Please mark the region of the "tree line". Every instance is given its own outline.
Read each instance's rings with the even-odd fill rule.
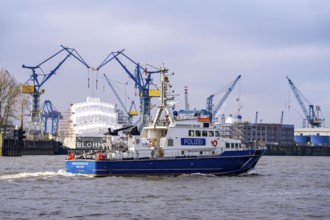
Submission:
[[[15,125],[23,126],[22,122],[23,116],[23,111],[24,103],[26,103],[26,97],[21,94],[20,88],[21,84],[17,82],[14,76],[13,76],[5,69],[1,68],[0,71],[0,128],[2,132],[6,134],[7,129],[11,128]],[[20,122],[21,119],[21,124]]]

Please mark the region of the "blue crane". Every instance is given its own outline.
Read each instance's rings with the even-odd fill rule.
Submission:
[[[307,99],[296,87],[288,76],[286,76],[293,92],[304,114],[307,122],[313,127],[321,127],[322,121],[317,115],[314,110],[314,105],[310,103]],[[308,104],[308,111],[304,103],[303,98]]]
[[[105,74],[103,74],[108,84],[114,93],[122,107],[126,113],[128,117],[129,126],[133,124],[132,119],[132,117],[138,115],[138,111],[137,113],[136,108],[134,101],[131,102],[131,105],[129,110],[128,111],[125,105],[118,94],[116,90],[108,78]],[[135,107],[135,111],[131,111],[133,110],[133,107]]]
[[[50,133],[52,134],[56,134],[57,133],[58,123],[59,119],[63,119],[61,112],[57,111],[55,107],[51,102],[50,100],[45,100],[41,107],[42,111],[41,116],[42,123],[44,126],[44,132],[47,133],[48,131],[48,119],[52,120],[51,121],[51,129]]]
[[[238,81],[241,77],[241,75],[239,75],[233,82],[229,84],[229,86],[224,95],[218,103],[216,104],[214,108],[213,107],[213,98],[218,94],[224,90],[222,89],[211,95],[207,98],[206,109],[209,115],[210,120],[211,124],[213,122],[213,118],[218,112],[233,89]]]
[[[35,66],[27,66],[23,64],[21,68],[24,68],[32,70],[32,74],[26,83],[22,87],[22,93],[28,93],[32,95],[33,99],[31,114],[31,122],[30,126],[29,131],[33,130],[34,134],[38,133],[41,137],[39,138],[43,138],[43,135],[41,123],[40,95],[44,93],[44,90],[40,88],[56,73],[56,72],[71,55],[75,58],[88,68],[90,68],[88,65],[78,53],[75,49],[71,48],[65,47],[61,45],[62,49],[60,50],[50,57],[43,61],[39,64]],[[62,53],[62,52],[67,53],[65,57],[60,61],[58,65],[47,74],[43,72],[43,71],[41,66],[53,58]],[[33,82],[33,86],[28,85],[29,80]],[[37,74],[37,70],[41,70],[42,74]],[[35,128],[31,129],[32,122]],[[28,137],[30,135],[28,132]]]
[[[141,67],[139,63],[136,62],[129,57],[125,54],[123,50],[115,52],[111,52],[101,64],[96,69],[97,71],[112,60],[116,60],[125,71],[128,76],[133,80],[135,84],[135,88],[138,88],[140,97],[140,104],[141,108],[142,120],[140,125],[140,129],[145,126],[148,122],[150,118],[151,112],[150,114],[151,97],[160,97],[160,90],[154,90],[149,88],[152,83],[152,77],[151,79],[152,74],[159,73],[163,71],[167,72],[167,69],[163,70],[149,71],[145,68]],[[118,57],[119,57],[119,54],[134,64],[136,67],[134,71],[134,74],[130,71],[128,69]],[[147,76],[143,78],[143,74]]]

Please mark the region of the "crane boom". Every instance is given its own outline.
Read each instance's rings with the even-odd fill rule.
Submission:
[[[286,76],[293,92],[304,114],[307,121],[314,127],[320,127],[322,122],[316,115],[314,109],[314,105],[310,104],[309,102],[297,88],[288,76]],[[308,111],[302,99],[303,96],[307,101],[309,105],[309,108]]]
[[[124,55],[123,50],[115,52],[111,52],[107,57],[99,66],[96,70],[98,70],[113,60],[116,60],[119,64],[124,70],[127,75],[134,81],[135,85],[135,86],[139,91],[140,101],[142,120],[140,125],[140,129],[145,126],[148,122],[151,116],[150,109],[151,103],[151,99],[152,97],[156,97],[157,95],[150,94],[150,84],[152,84],[152,80],[151,76],[156,73],[160,73],[162,71],[158,69],[155,71],[149,71],[145,68],[141,67],[139,63],[130,58],[125,54]],[[131,62],[136,66],[134,73],[129,70],[119,58],[119,54]],[[144,78],[143,75],[147,75]],[[168,70],[161,70],[164,71],[168,72],[166,71]]]
[[[116,90],[108,78],[105,74],[103,74],[108,84],[114,93],[121,105],[123,109],[124,109],[127,114],[128,112],[127,110],[126,107],[118,94]]]
[[[221,107],[224,103],[231,92],[234,88],[236,84],[241,77],[241,75],[239,75],[230,85],[230,86],[226,91],[224,95],[221,99],[216,105],[214,109],[213,106],[213,99],[215,95],[215,94],[210,95],[207,99],[207,110],[209,113],[210,120],[212,123],[213,117],[213,116],[217,114]]]
[[[33,82],[32,90],[23,93],[30,93],[33,97],[31,116],[31,123],[29,128],[28,137],[29,138],[31,132],[34,131],[33,133],[39,133],[40,137],[34,137],[37,138],[43,138],[43,133],[41,123],[41,118],[40,99],[40,95],[45,91],[41,87],[50,79],[63,64],[71,55],[75,58],[88,68],[90,68],[89,66],[83,59],[75,49],[71,48],[65,47],[61,45],[62,49],[57,52],[39,64],[35,66],[27,66],[23,64],[22,67],[28,69],[32,70],[32,74],[26,83],[22,87],[22,93],[25,89],[23,88],[30,87],[25,85],[30,81],[34,81]],[[63,52],[67,52],[66,56],[60,61],[58,65],[47,74],[37,74],[37,69],[42,70],[41,66],[58,55]],[[38,79],[42,76],[43,78]]]
[[[131,126],[133,122],[132,121],[132,116],[137,115],[137,112],[135,111],[131,111],[133,107],[134,105],[135,107],[134,101],[132,101],[131,106],[129,112],[127,109],[125,105],[118,94],[116,90],[108,78],[105,74],[103,74],[107,82],[111,89],[114,93],[116,97],[120,103],[120,104],[124,110],[128,117],[128,121]]]

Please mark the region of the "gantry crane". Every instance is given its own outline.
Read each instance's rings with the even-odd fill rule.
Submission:
[[[141,67],[139,63],[136,62],[129,57],[125,54],[123,50],[115,52],[111,52],[106,58],[95,70],[98,71],[105,65],[111,61],[116,60],[125,71],[128,76],[133,80],[135,84],[135,88],[139,89],[140,102],[142,119],[140,125],[140,129],[146,125],[150,119],[151,97],[160,97],[160,90],[156,89],[151,89],[150,86],[152,83],[152,77],[151,79],[152,74],[160,73],[162,71],[168,72],[167,68],[162,70],[158,69],[154,71],[149,71],[145,68]],[[119,58],[119,54],[134,64],[136,67],[133,74],[128,69]],[[147,77],[143,77],[143,73],[145,76]]]
[[[138,115],[134,101],[131,102],[131,105],[129,110],[128,111],[125,105],[118,94],[116,90],[108,78],[105,74],[103,74],[108,84],[114,93],[122,107],[126,113],[128,117],[128,121],[129,125],[131,125],[133,124],[132,119],[132,117]],[[133,112],[133,107],[135,108]]]
[[[31,120],[27,135],[29,139],[33,134],[33,138],[39,138],[43,139],[43,132],[41,124],[41,116],[40,99],[40,95],[44,93],[44,89],[40,89],[45,83],[45,82],[49,80],[69,57],[72,56],[75,58],[88,68],[90,68],[88,65],[78,53],[75,49],[71,48],[65,47],[61,45],[62,49],[36,66],[30,66],[22,65],[22,68],[24,68],[32,70],[32,74],[26,83],[21,87],[22,93],[26,93],[31,94],[33,98],[31,114]],[[65,57],[59,63],[56,67],[47,74],[43,72],[41,66],[53,58],[62,53],[62,52],[67,53]],[[29,80],[33,82],[33,86],[28,84]],[[36,73],[39,69],[42,73],[40,74]]]
[[[55,107],[51,102],[50,100],[45,100],[41,107],[42,111],[41,116],[41,118],[43,126],[43,131],[46,133],[48,133],[48,119],[52,120],[51,121],[51,129],[49,133],[53,134],[53,135],[57,133],[58,123],[59,119],[63,119],[61,112],[57,111]]]
[[[211,123],[213,122],[213,118],[218,112],[235,86],[238,81],[241,77],[241,75],[239,75],[233,82],[229,84],[229,86],[226,91],[224,95],[221,99],[215,106],[213,109],[213,99],[217,94],[221,93],[224,89],[222,89],[211,95],[207,98],[206,108],[208,112],[210,121]]]
[[[314,109],[314,105],[310,103],[307,99],[296,87],[288,76],[286,76],[293,92],[304,114],[307,122],[313,127],[321,127],[323,119],[320,119],[318,115],[315,113]],[[304,103],[303,98],[308,104],[308,111]],[[317,110],[320,111],[320,107],[318,106],[317,105]]]

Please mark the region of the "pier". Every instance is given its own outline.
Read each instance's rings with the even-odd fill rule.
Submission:
[[[289,156],[330,156],[330,146],[319,146],[299,145],[267,145],[267,150],[265,154],[266,155]]]

